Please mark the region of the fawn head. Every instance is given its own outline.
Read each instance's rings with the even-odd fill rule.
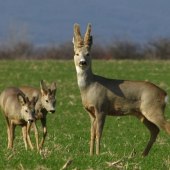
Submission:
[[[92,44],[92,36],[90,35],[91,31],[91,24],[88,24],[87,30],[84,37],[84,40],[82,39],[80,31],[80,26],[77,24],[75,24],[74,27],[74,35],[73,39],[74,49],[75,54],[74,56],[74,60],[76,68],[76,69],[81,70],[86,70],[91,64],[91,60],[90,51]]]
[[[19,94],[17,95],[18,101],[21,105],[21,114],[22,120],[23,118],[26,122],[31,123],[34,121],[35,115],[35,107],[37,100],[38,102],[38,97],[33,97],[31,101],[27,98],[29,97],[23,97],[23,96]]]
[[[44,109],[45,108],[48,112],[53,113],[55,113],[55,108],[56,100],[55,96],[56,92],[56,84],[54,81],[51,85],[51,88],[48,89],[42,79],[40,84],[42,96],[41,98],[41,102]]]

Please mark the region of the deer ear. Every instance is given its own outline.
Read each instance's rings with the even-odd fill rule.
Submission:
[[[55,96],[57,88],[56,87],[56,82],[53,82],[51,85],[51,90],[53,95]]]
[[[25,105],[26,102],[24,97],[21,95],[19,94],[17,95],[18,101],[22,106]]]
[[[32,99],[31,103],[35,106],[39,98],[39,94],[38,96],[34,96]]]
[[[42,95],[47,95],[48,91],[48,89],[42,79],[40,83],[41,91]]]

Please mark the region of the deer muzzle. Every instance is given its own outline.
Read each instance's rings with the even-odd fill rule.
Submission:
[[[28,119],[28,123],[30,124],[33,123],[34,120],[32,119]]]
[[[49,112],[53,114],[54,112],[55,114],[55,110],[50,110]]]
[[[87,65],[86,61],[80,61],[79,64],[81,66],[86,66]]]

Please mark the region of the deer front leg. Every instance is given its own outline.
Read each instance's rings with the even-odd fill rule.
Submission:
[[[35,123],[33,125],[35,133],[36,142],[37,148],[38,151],[39,149],[39,133],[37,127],[36,120],[32,123]]]
[[[12,120],[9,122],[11,122],[10,125],[10,132],[9,136],[10,134],[9,140],[10,138],[8,148],[12,149],[13,148],[14,134],[15,129],[16,125],[14,124]]]
[[[90,148],[90,155],[93,155],[94,153],[94,145],[96,137],[96,118],[91,116],[90,114],[91,124],[91,135]]]
[[[8,118],[4,116],[6,121],[7,127],[8,141],[8,147],[6,148],[10,148],[11,138],[10,139],[11,134],[10,136],[11,133],[10,130],[10,126],[9,119]]]
[[[46,120],[46,118],[42,118],[41,121],[43,128],[43,136],[39,145],[40,150],[43,146],[44,140],[45,142],[45,138],[47,134]]]
[[[33,150],[34,148],[31,141],[30,136],[30,132],[31,124],[29,123],[27,123],[27,139],[31,149]],[[33,121],[32,125],[34,123]]]
[[[24,125],[22,127],[23,138],[25,145],[25,146],[26,151],[28,147],[27,140],[27,127],[28,126]]]
[[[106,116],[107,115],[103,112],[97,112],[96,115],[96,120],[97,118],[96,122],[97,120],[96,135],[96,141],[97,139],[96,148],[96,154],[99,155],[100,153],[100,142],[101,138],[104,125]]]

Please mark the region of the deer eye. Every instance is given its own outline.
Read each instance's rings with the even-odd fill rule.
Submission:
[[[45,101],[48,103],[48,100]]]
[[[26,109],[25,112],[28,112]]]
[[[89,52],[88,54],[85,55],[88,56],[89,56]]]
[[[79,56],[78,52],[76,55]]]

